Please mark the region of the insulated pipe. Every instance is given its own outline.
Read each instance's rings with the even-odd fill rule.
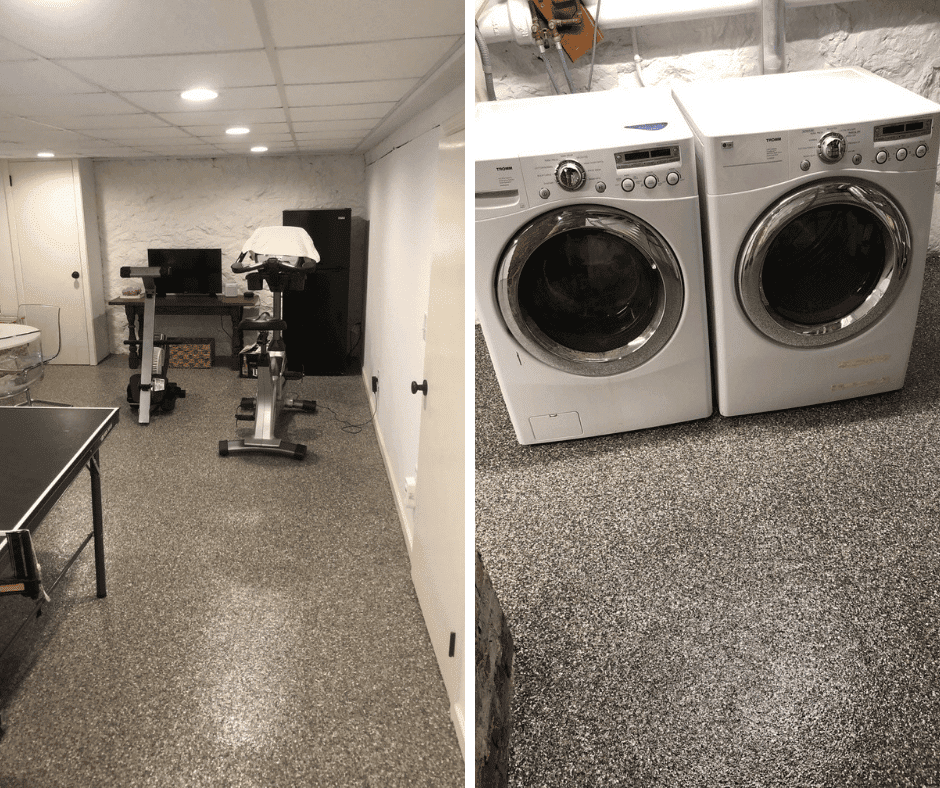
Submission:
[[[762,74],[771,74],[780,73],[785,70],[785,11],[784,0],[761,0],[761,48],[760,57]]]
[[[603,29],[628,28],[663,23],[761,12],[763,0],[659,0],[655,3],[639,3],[634,0],[604,0]],[[532,42],[528,29],[523,29],[522,19],[532,20],[526,0],[490,0],[489,4],[482,9],[477,19],[482,33],[488,42],[513,41],[520,44],[528,45]],[[835,4],[839,0],[780,0],[783,7],[788,8]],[[585,0],[585,7],[596,17],[597,0]]]

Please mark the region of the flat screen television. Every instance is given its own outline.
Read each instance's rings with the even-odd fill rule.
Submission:
[[[170,276],[157,278],[155,283],[158,294],[216,295],[222,292],[222,249],[148,249],[148,265],[161,267],[165,266],[171,269]]]

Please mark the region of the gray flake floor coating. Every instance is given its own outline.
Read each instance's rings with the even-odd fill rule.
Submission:
[[[464,767],[450,718],[447,697],[411,581],[407,551],[372,424],[355,434],[345,433],[327,406],[357,425],[370,417],[360,377],[316,377],[289,384],[291,394],[317,400],[318,413],[288,415],[283,436],[309,444],[305,461],[255,455],[218,457],[218,440],[243,435],[251,424],[233,420],[239,398],[253,394],[254,384],[228,369],[171,370],[170,378],[188,391],[171,414],[156,414],[149,426],[140,426],[125,401],[127,359],[113,356],[97,367],[51,367],[35,395],[76,405],[121,407],[121,422],[100,449],[109,597],[96,599],[91,547],[82,554],[45,609],[0,663],[0,701],[10,727],[0,743],[0,788],[95,786],[315,786],[463,786]],[[71,547],[91,528],[88,474],[83,472],[39,528],[35,540],[46,579],[54,577]],[[20,598],[0,599],[0,640],[5,641]]]
[[[906,386],[899,392],[783,412],[703,421],[593,439],[530,447],[517,445],[479,329],[476,340],[476,538],[516,643],[510,786],[760,786],[764,788],[940,786],[940,362],[940,261],[931,259]]]

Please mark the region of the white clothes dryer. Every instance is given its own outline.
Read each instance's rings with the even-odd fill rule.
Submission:
[[[899,389],[904,385],[922,287],[940,144],[940,106],[858,67],[730,79],[684,85],[672,91],[695,135],[706,250],[715,380],[719,412],[727,416],[810,405]]]
[[[551,442],[627,431],[707,417],[713,411],[699,212],[692,135],[667,90],[653,88],[492,102],[479,105],[476,113],[475,288],[477,314],[517,438],[521,444]]]

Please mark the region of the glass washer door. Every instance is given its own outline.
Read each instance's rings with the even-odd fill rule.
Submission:
[[[769,209],[752,227],[740,251],[737,268],[737,287],[741,306],[755,327],[765,335],[787,346],[814,347],[836,343],[864,331],[885,313],[900,293],[909,269],[911,240],[908,225],[899,207],[883,190],[858,179],[845,178],[813,182],[788,194]]]
[[[497,299],[504,319],[511,333],[530,354],[553,367],[582,376],[607,376],[637,368],[658,353],[676,330],[683,309],[684,285],[679,261],[660,234],[650,224],[622,211],[602,205],[567,206],[541,215],[522,228],[508,244],[499,261],[496,278]]]

